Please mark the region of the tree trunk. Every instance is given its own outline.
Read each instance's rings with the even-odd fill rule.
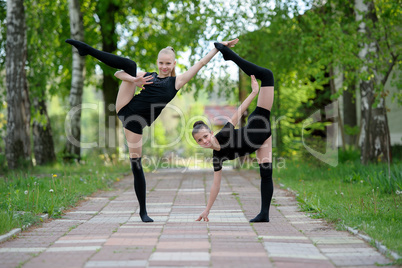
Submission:
[[[360,131],[360,126],[358,126],[356,100],[356,92],[357,80],[355,76],[348,85],[348,89],[343,92],[343,122],[345,134],[345,143],[349,146],[358,149],[358,134]],[[355,17],[355,10],[353,6],[347,5],[349,6],[345,6],[345,14],[348,21],[352,21]],[[357,70],[353,67],[349,67],[349,68],[343,71],[342,81],[345,82],[347,78],[345,75],[345,71],[351,74],[357,74]]]
[[[84,82],[83,74],[85,63],[85,57],[81,57],[76,49],[73,48],[73,66],[71,87],[69,99],[70,108],[78,108],[82,103],[82,98]],[[69,127],[71,128],[67,130],[67,140],[64,159],[67,160],[76,159],[80,160],[81,122],[81,109],[77,109],[77,111],[71,114]],[[80,41],[84,41],[84,33],[82,13],[81,14],[79,0],[69,0],[70,22],[70,26],[71,38]]]
[[[362,126],[360,139],[361,153],[361,162],[366,165],[370,162],[389,161],[391,156],[389,148],[390,148],[390,138],[385,107],[384,98],[381,97],[379,104],[374,108],[373,106],[375,98],[374,93],[374,86],[372,81],[362,81],[360,84],[362,103],[361,114],[362,112]]]
[[[117,96],[117,90],[119,87],[119,83],[115,80],[113,76],[109,74],[104,74],[103,83],[103,94],[105,105],[104,109],[105,121],[105,143],[100,145],[106,148],[111,153],[115,153],[117,149],[118,141],[118,121],[116,118],[115,104]]]
[[[352,129],[356,128],[357,124],[357,119],[356,104],[354,94],[356,92],[356,88],[355,83],[354,83],[349,86],[347,90],[343,92],[343,115],[344,115],[343,119],[345,134],[345,143],[350,146],[352,146],[356,145],[356,134],[353,133]]]
[[[118,139],[118,122],[116,118],[115,104],[117,96],[119,85],[113,74],[116,71],[105,65],[101,64],[103,72],[103,80],[102,89],[104,100],[105,130],[104,134],[105,142],[103,145],[101,142],[101,147],[105,147],[110,153],[114,153],[117,151]],[[100,20],[102,40],[102,50],[106,52],[113,53],[117,50],[117,38],[115,32],[116,27],[115,16],[119,9],[119,7],[112,3],[108,2],[107,13],[99,14]]]
[[[337,109],[337,115],[336,115],[338,118],[338,124],[340,128],[341,137],[342,143],[342,147],[344,151],[346,147],[345,140],[345,132],[342,120],[341,121],[341,116],[340,111],[341,110]],[[331,77],[329,83],[330,85],[331,95],[333,95],[336,93],[335,78],[335,73],[334,68],[332,65],[329,69],[330,77]]]
[[[6,146],[6,156],[9,169],[15,169],[23,167],[27,165],[31,166],[31,147],[29,131],[30,117],[30,113],[28,93],[25,69],[25,65],[27,54],[27,47],[24,4],[24,0],[7,0],[7,31],[6,54],[6,75],[7,97],[7,110],[8,116],[7,123]]]
[[[34,102],[34,109],[39,112],[40,118],[44,118],[46,121],[46,125],[44,125],[39,121],[34,119],[32,124],[33,132],[34,152],[36,164],[41,165],[54,162],[56,158],[53,139],[51,126],[47,111],[46,104],[44,100],[40,100],[37,98]]]
[[[359,33],[363,34],[367,41],[361,44],[362,49],[359,53],[360,58],[364,64],[360,71],[362,77],[368,77],[360,81],[361,103],[361,122],[362,126],[360,139],[361,153],[361,163],[368,164],[369,162],[390,161],[390,149],[389,129],[387,123],[387,117],[385,107],[385,102],[383,96],[380,96],[377,106],[373,107],[376,101],[375,82],[381,80],[375,68],[370,67],[376,58],[378,58],[378,47],[372,34],[364,20],[370,21],[375,26],[377,19],[373,1],[355,0],[355,6],[357,10],[356,15],[357,21],[361,21],[359,28]]]

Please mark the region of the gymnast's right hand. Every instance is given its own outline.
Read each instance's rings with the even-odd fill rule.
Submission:
[[[230,41],[223,41],[220,43],[230,48],[235,46],[239,40],[240,39],[236,38]]]
[[[196,221],[198,221],[205,220],[203,221],[209,222],[208,215],[209,215],[209,211],[208,210],[204,210],[203,213],[200,214],[200,215]]]
[[[154,83],[150,81],[153,78],[152,75],[147,76],[143,76],[146,74],[144,72],[142,75],[135,77],[133,77],[133,83],[138,87],[144,89],[144,86],[147,85]]]

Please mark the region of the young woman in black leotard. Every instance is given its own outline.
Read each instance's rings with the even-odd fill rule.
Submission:
[[[216,199],[219,192],[222,174],[222,162],[226,160],[231,160],[251,153],[255,151],[260,168],[261,184],[261,209],[259,214],[249,222],[269,222],[269,208],[271,201],[273,192],[272,169],[272,144],[270,122],[270,112],[272,107],[274,94],[274,79],[273,74],[270,70],[258,66],[243,59],[230,49],[218,43],[215,43],[216,48],[222,53],[225,60],[232,60],[247,74],[251,77],[251,82],[252,92],[239,107],[237,111],[222,129],[221,131],[214,136],[213,133],[205,123],[201,121],[194,122],[193,137],[200,146],[213,149],[214,180],[211,189],[206,209],[201,214],[197,220],[209,221],[208,216],[211,208]],[[240,118],[258,93],[257,107],[250,115],[246,126],[239,129],[234,129]],[[261,88],[258,95],[259,87],[256,78],[261,80]]]
[[[124,70],[115,72],[116,77],[122,80],[116,100],[116,112],[123,125],[130,155],[131,167],[134,177],[134,187],[140,207],[140,217],[143,222],[154,222],[148,215],[146,208],[146,183],[141,163],[142,149],[142,131],[145,126],[150,126],[159,115],[168,102],[172,100],[179,89],[183,87],[205,64],[207,64],[218,51],[215,47],[208,54],[183,74],[176,76],[175,71],[175,67],[176,63],[174,50],[170,47],[163,49],[159,52],[157,61],[159,73],[137,72],[137,66],[134,61],[105,52],[97,50],[82,42],[70,39],[66,40],[66,42],[76,47],[81,56],[90,55],[101,61],[107,65],[114,68]],[[220,43],[224,46],[232,47],[237,43],[238,39]],[[143,89],[139,94],[135,95],[136,86]]]

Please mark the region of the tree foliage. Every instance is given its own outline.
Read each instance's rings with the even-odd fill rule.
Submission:
[[[172,45],[178,53],[179,61],[179,73],[204,56],[212,46],[212,41],[219,41],[239,37],[240,41],[234,49],[242,57],[259,65],[273,70],[275,77],[275,99],[273,111],[273,128],[277,127],[278,144],[286,145],[289,152],[301,146],[302,121],[331,101],[338,99],[346,91],[351,91],[357,80],[375,81],[374,108],[389,92],[384,89],[386,80],[400,90],[394,95],[397,100],[402,101],[400,68],[401,43],[400,27],[402,23],[401,8],[399,1],[383,0],[374,0],[376,21],[365,21],[372,34],[368,36],[360,33],[354,3],[346,0],[316,1],[303,1],[289,0],[285,1],[243,0],[228,1],[218,0],[173,0],[130,1],[116,0],[81,0],[85,33],[85,42],[101,50],[104,44],[109,44],[115,53],[135,60],[141,71],[157,71],[156,58],[160,49]],[[63,42],[70,36],[67,0],[47,1],[25,0],[28,50],[26,67],[30,96],[48,101],[53,95],[64,99],[70,91],[71,68],[71,47]],[[230,84],[217,79],[216,65],[228,66],[219,55],[182,90],[211,91],[218,85],[221,92],[231,95],[234,90]],[[99,65],[103,72],[111,76],[114,71],[95,60],[86,60],[86,86],[90,85],[100,89],[102,81],[99,77]],[[4,88],[5,39],[6,1],[0,0],[0,87]],[[358,57],[362,42],[375,41],[379,53],[371,62],[364,62]],[[329,84],[342,76],[343,83],[336,93],[330,91]],[[44,118],[32,111],[33,118],[44,123]],[[0,90],[0,100],[5,104],[5,91]],[[111,32],[106,41],[102,39],[105,32]],[[325,125],[317,125],[316,129],[322,130]],[[117,94],[117,88],[107,88]],[[4,109],[0,109],[0,116],[5,114]],[[367,68],[359,73],[363,66]],[[189,61],[180,58],[188,57]]]

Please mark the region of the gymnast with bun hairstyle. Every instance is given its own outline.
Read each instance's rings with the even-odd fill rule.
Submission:
[[[209,196],[206,208],[200,215],[196,221],[209,221],[208,215],[219,193],[222,175],[222,166],[223,161],[230,160],[249,154],[256,151],[257,160],[260,168],[261,184],[261,208],[259,214],[249,222],[269,222],[269,209],[273,193],[272,168],[272,143],[270,121],[270,112],[272,107],[274,96],[274,78],[271,70],[256,65],[243,59],[229,48],[218,43],[215,43],[215,47],[222,53],[225,60],[231,60],[237,64],[245,73],[251,77],[251,85],[252,91],[250,94],[239,107],[237,111],[220,131],[215,136],[210,128],[202,121],[194,122],[192,134],[196,142],[203,148],[209,148],[213,150],[213,157],[214,177]],[[249,115],[247,125],[239,129],[234,129],[244,112],[246,111],[252,101],[258,95],[256,109]],[[261,88],[259,89],[257,79],[261,80]]]

